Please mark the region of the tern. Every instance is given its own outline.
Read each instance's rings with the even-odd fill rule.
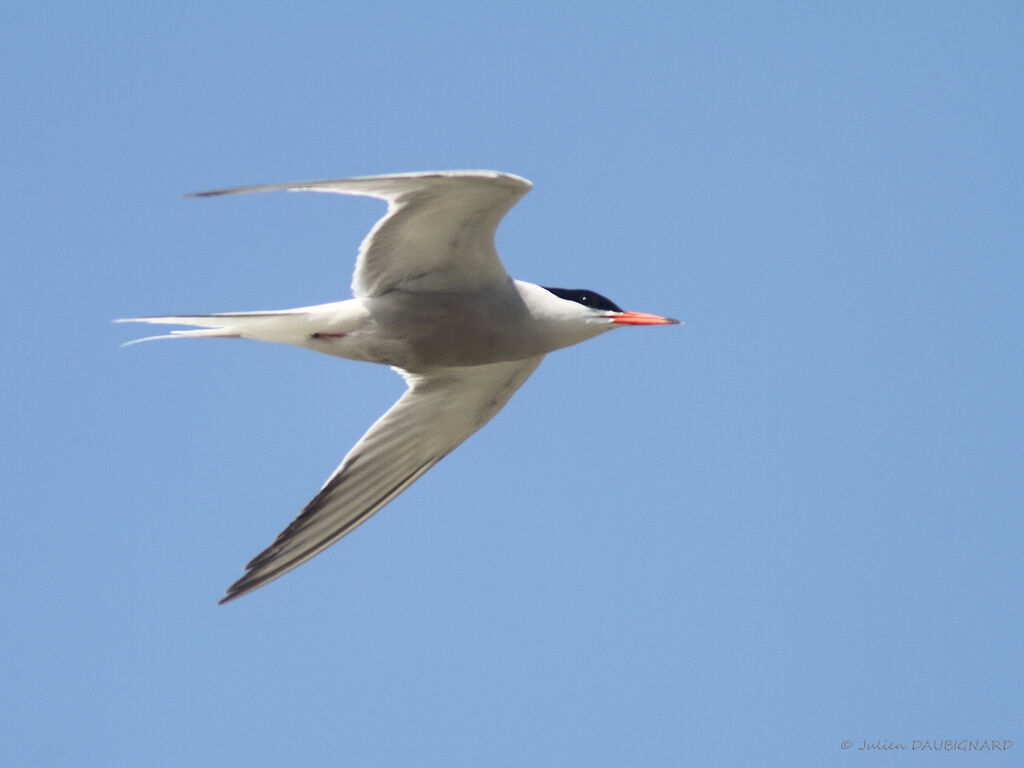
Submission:
[[[334,356],[389,365],[404,378],[408,389],[364,434],[300,514],[266,548],[247,564],[244,575],[228,588],[222,604],[256,589],[290,571],[345,536],[387,504],[497,414],[549,353],[624,326],[676,324],[680,321],[652,314],[625,311],[604,296],[589,290],[544,287],[510,278],[497,254],[494,239],[499,221],[533,185],[519,176],[492,171],[442,171],[240,187],[196,193],[192,198],[269,191],[314,191],[383,199],[388,208],[359,246],[352,284],[353,299],[286,310],[126,318],[120,321],[197,327],[139,340],[171,338],[241,338],[286,343]]]

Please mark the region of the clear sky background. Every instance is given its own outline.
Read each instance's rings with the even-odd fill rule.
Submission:
[[[0,12],[3,377],[0,742],[6,766],[910,765],[911,754],[861,752],[863,741],[1016,740],[1010,754],[934,754],[928,765],[1013,765],[1024,757],[1022,392],[1024,10],[1019,3],[442,3],[6,3]],[[390,370],[256,342],[202,341],[119,346],[147,329],[109,322],[127,315],[285,308],[346,298],[357,243],[383,209],[379,202],[314,194],[187,200],[181,194],[220,186],[449,168],[492,168],[524,175],[537,185],[501,226],[498,246],[512,275],[545,285],[594,288],[626,308],[680,317],[685,326],[626,329],[551,356],[496,420],[350,537],[274,584],[223,608],[215,603],[243,566],[293,518],[364,430],[403,390]]]

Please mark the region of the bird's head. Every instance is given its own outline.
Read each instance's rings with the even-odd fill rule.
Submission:
[[[547,291],[564,300],[574,302],[591,311],[587,314],[588,320],[591,316],[596,320],[604,320],[612,327],[627,325],[649,325],[680,324],[679,320],[641,312],[625,311],[609,299],[594,291],[583,289],[571,289],[544,287]]]

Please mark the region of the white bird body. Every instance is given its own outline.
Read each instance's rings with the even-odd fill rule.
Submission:
[[[241,338],[291,344],[334,356],[394,366],[405,378],[409,389],[360,439],[302,513],[247,568],[247,573],[230,587],[222,603],[266,584],[326,548],[367,519],[493,417],[549,353],[624,325],[670,324],[678,321],[644,313],[626,312],[594,292],[547,288],[510,278],[494,249],[494,233],[502,217],[531,186],[524,178],[490,171],[451,171],[238,188],[198,194],[203,196],[277,190],[309,190],[378,197],[388,201],[388,212],[376,223],[360,248],[352,284],[354,299],[288,310],[131,318],[123,321],[200,327],[151,338]]]
[[[131,321],[202,326],[202,330],[174,332],[167,336],[149,337],[133,343],[161,338],[198,337],[232,337],[289,344],[348,359],[385,364],[413,372],[456,366],[471,366],[538,356],[584,341],[617,327],[578,311],[545,289],[530,283],[511,279],[488,294],[420,293],[396,290],[375,298],[362,298],[279,311],[230,313],[201,316],[171,316],[135,319]]]

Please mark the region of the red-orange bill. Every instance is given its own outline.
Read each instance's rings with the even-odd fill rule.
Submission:
[[[609,316],[612,324],[642,325],[679,324],[681,321],[674,319],[647,313],[627,311]]]

